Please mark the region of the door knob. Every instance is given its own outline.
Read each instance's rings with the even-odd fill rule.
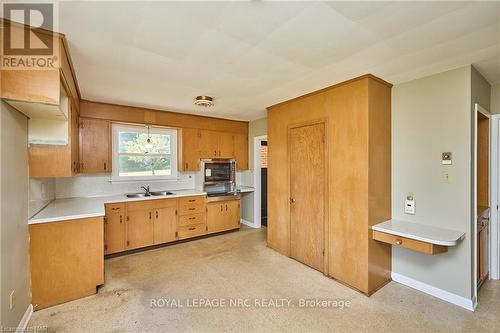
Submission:
[[[291,204],[295,203],[295,199],[291,197],[290,196],[289,201]]]

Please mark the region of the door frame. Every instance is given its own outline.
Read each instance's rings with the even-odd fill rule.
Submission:
[[[324,195],[324,224],[323,228],[324,234],[324,252],[323,275],[329,275],[329,235],[329,196],[328,192],[329,176],[329,143],[328,136],[329,138],[328,118],[319,118],[313,120],[291,124],[287,126],[287,170],[286,168],[287,176],[287,190],[288,214],[287,218],[288,222],[288,244],[287,255],[291,258],[291,206],[289,200],[291,194],[290,189],[291,188],[290,183],[291,170],[290,165],[290,130],[296,128],[320,124],[324,124],[324,132],[325,140],[324,144],[325,168]]]
[[[261,168],[260,147],[262,141],[267,141],[267,135],[263,135],[254,137],[254,145],[253,149],[254,157],[254,163],[253,167],[254,173],[253,177],[254,179],[254,219],[252,227],[257,228],[261,228],[261,203],[262,199],[261,192]]]
[[[497,207],[500,196],[500,178],[499,169],[500,165],[499,161],[500,155],[500,147],[499,143],[500,139],[500,114],[496,114],[490,116],[490,208],[490,278],[496,280],[500,279],[500,264],[499,260],[500,256],[500,248],[499,244],[500,240],[499,215],[499,211]]]
[[[478,253],[477,230],[477,153],[478,131],[478,124],[477,120],[479,113],[490,119],[489,126],[489,146],[490,150],[489,159],[489,189],[490,211],[490,219],[493,214],[491,214],[492,196],[492,162],[492,158],[491,154],[492,148],[492,124],[490,112],[477,103],[474,104],[473,119],[473,156],[473,185],[472,192],[473,196],[472,203],[472,215],[471,219],[472,229],[471,241],[474,245],[472,251],[473,256],[472,260],[473,266],[472,273],[473,281],[472,292],[473,298],[473,307],[476,308],[478,301],[478,288],[477,284],[478,280],[477,257]],[[490,262],[489,267],[491,270],[491,237],[490,240],[490,254],[489,258]],[[490,238],[492,233],[491,230],[491,220],[490,223]]]

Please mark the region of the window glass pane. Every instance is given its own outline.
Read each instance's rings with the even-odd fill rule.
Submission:
[[[171,154],[171,135],[163,134],[150,134],[150,140],[152,147],[148,147],[147,142],[148,137],[147,133],[141,133],[136,132],[130,131],[119,131],[119,138],[118,142],[119,146],[119,153],[134,153],[167,154]]]
[[[161,156],[133,156],[121,155],[119,158],[119,177],[156,176],[170,176],[172,172],[171,165],[171,159],[169,155]]]

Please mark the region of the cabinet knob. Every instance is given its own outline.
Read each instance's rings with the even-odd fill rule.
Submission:
[[[294,198],[290,197],[289,200],[290,203],[292,204],[296,202],[296,200]]]
[[[402,240],[401,239],[397,239],[395,243],[397,245],[401,245],[402,244]]]

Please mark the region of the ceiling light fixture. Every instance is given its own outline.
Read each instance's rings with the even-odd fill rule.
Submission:
[[[195,105],[205,107],[210,107],[214,105],[214,101],[212,97],[208,96],[197,96],[195,99]]]

